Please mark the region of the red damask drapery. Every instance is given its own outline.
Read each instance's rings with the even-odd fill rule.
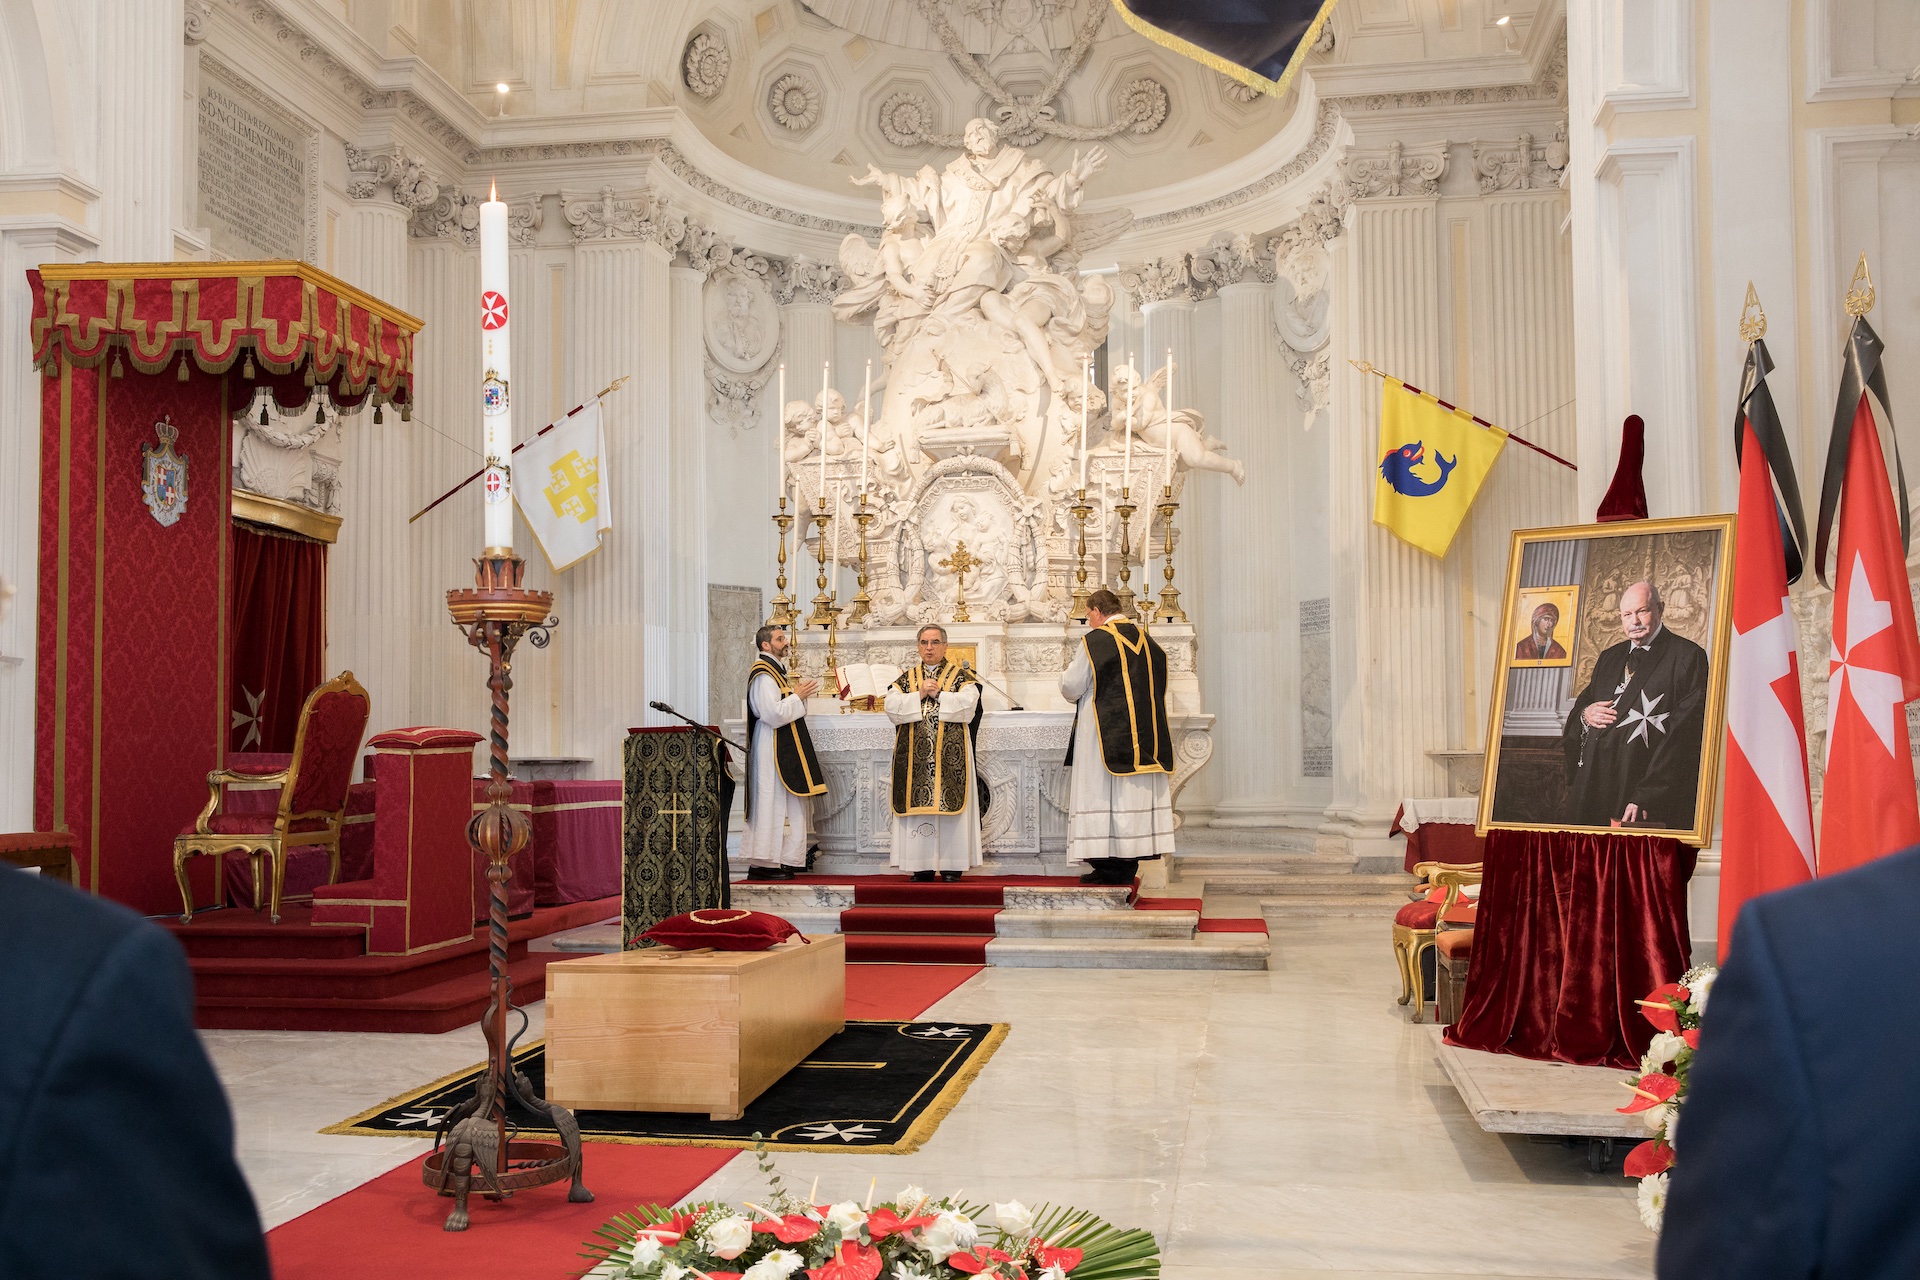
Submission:
[[[238,522],[233,527],[230,620],[230,727],[227,749],[237,752],[292,752],[301,708],[308,694],[324,680],[326,565],[327,545],[310,539],[262,531]]]
[[[1634,1003],[1664,982],[1677,981],[1691,964],[1686,892],[1697,852],[1669,838],[1635,835],[1494,830],[1487,834],[1472,961],[1461,1019],[1446,1034],[1453,1045],[1538,1059],[1629,1068],[1636,1066],[1654,1032]]]

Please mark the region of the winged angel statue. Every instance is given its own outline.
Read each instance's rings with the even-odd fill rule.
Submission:
[[[1131,213],[1080,214],[1085,183],[1105,165],[1106,152],[1096,145],[1057,175],[1016,147],[1001,145],[998,125],[976,118],[965,127],[962,154],[939,172],[926,165],[913,175],[886,174],[872,166],[854,183],[879,186],[882,197],[882,233],[877,246],[851,233],[842,243],[840,259],[852,285],[833,302],[837,317],[849,321],[871,317],[889,369],[881,417],[911,455],[942,432],[1005,433],[1013,466],[1030,471],[1038,460],[1039,435],[1051,415],[1060,441],[1077,434],[1082,360],[1105,339],[1113,296],[1103,277],[1079,277],[1081,256],[1114,240],[1132,224]]]

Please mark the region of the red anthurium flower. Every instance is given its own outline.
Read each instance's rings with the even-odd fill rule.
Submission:
[[[680,1242],[685,1233],[697,1220],[697,1215],[692,1213],[677,1214],[665,1221],[640,1229],[636,1235],[647,1236],[655,1239],[665,1246],[671,1246]]]
[[[1676,1095],[1680,1084],[1675,1077],[1662,1073],[1649,1073],[1628,1087],[1635,1089],[1635,1097],[1626,1105],[1616,1110],[1622,1114],[1634,1114],[1668,1102]]]
[[[883,1263],[879,1250],[871,1245],[863,1245],[854,1240],[844,1240],[833,1258],[819,1267],[809,1269],[806,1273],[810,1280],[874,1280],[879,1276]]]
[[[1627,1177],[1642,1178],[1668,1170],[1674,1164],[1674,1153],[1672,1148],[1663,1142],[1654,1140],[1641,1143],[1624,1159],[1623,1170]]]
[[[758,1222],[753,1225],[754,1232],[770,1234],[783,1243],[798,1243],[812,1238],[822,1230],[821,1224],[812,1218],[802,1214],[788,1214],[779,1219]]]
[[[1000,1263],[1012,1263],[1012,1256],[1003,1251],[983,1245],[977,1246],[970,1252],[953,1254],[948,1257],[947,1264],[957,1270],[969,1274],[981,1274]]]
[[[1690,1048],[1697,1050],[1699,1046],[1699,1028],[1691,1028],[1680,1032],[1683,1039]]]
[[[933,1215],[918,1215],[903,1219],[890,1209],[882,1207],[871,1211],[866,1223],[867,1230],[871,1240],[877,1243],[891,1236],[905,1233],[932,1225],[938,1219]]]
[[[1684,987],[1676,983],[1666,983],[1658,987],[1645,998],[1639,1001],[1642,1014],[1658,1030],[1672,1032],[1679,1031],[1678,1012],[1672,1005],[1676,1001],[1684,1006],[1690,999],[1690,992]]]
[[[1058,1266],[1062,1272],[1070,1273],[1080,1264],[1084,1256],[1082,1250],[1071,1248],[1054,1248],[1045,1245],[1043,1241],[1035,1240],[1033,1248],[1033,1256],[1037,1264],[1043,1269],[1050,1266]]]

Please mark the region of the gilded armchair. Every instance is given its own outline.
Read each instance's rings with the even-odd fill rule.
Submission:
[[[191,922],[194,908],[187,873],[188,859],[204,855],[220,858],[235,850],[250,854],[256,913],[262,907],[263,860],[270,864],[270,919],[279,922],[287,856],[292,849],[321,846],[329,855],[328,884],[339,880],[340,838],[354,764],[370,714],[370,696],[348,670],[311,691],[301,710],[290,766],[272,773],[222,769],[208,773],[210,798],[193,825],[174,840],[174,868],[183,899],[183,922]],[[278,810],[271,813],[222,813],[225,786],[248,783],[280,783]],[[216,867],[215,904],[224,901],[223,875]]]
[[[1398,1004],[1413,1003],[1413,1021],[1423,1021],[1425,1012],[1423,952],[1435,946],[1436,937],[1443,928],[1470,926],[1474,905],[1462,897],[1464,888],[1481,883],[1482,864],[1449,864],[1423,861],[1412,868],[1419,880],[1412,892],[1415,898],[1397,911],[1392,929],[1392,945],[1403,988]]]

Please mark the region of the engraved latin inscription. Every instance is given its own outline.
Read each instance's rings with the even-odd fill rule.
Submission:
[[[306,240],[306,143],[209,78],[202,88],[199,103],[199,204],[201,221],[208,227],[213,247],[235,258],[299,259],[304,256]]]

